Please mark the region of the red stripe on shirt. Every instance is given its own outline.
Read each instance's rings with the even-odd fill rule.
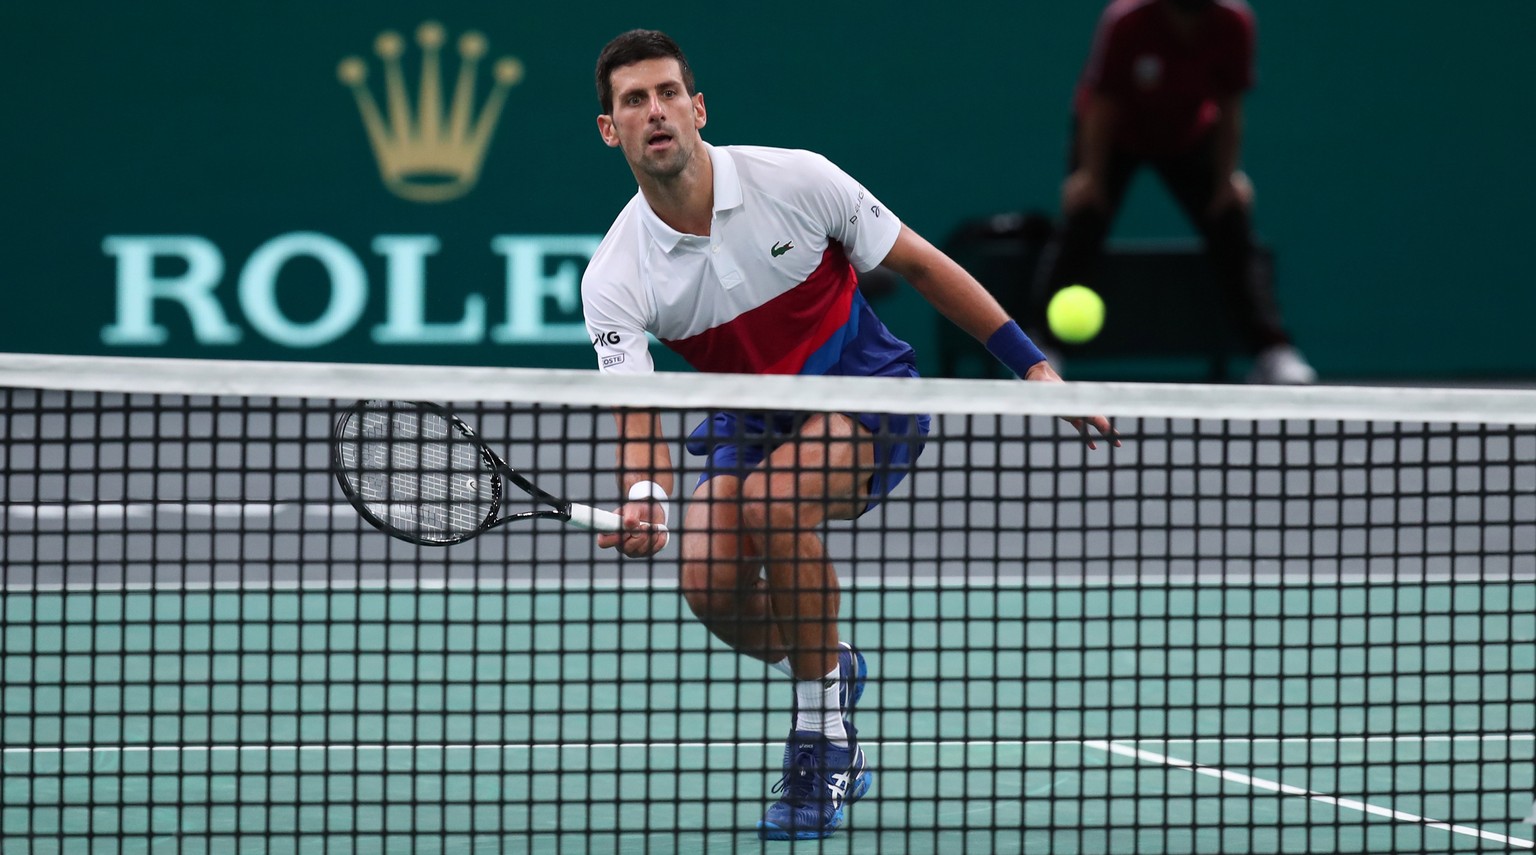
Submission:
[[[829,245],[819,266],[800,284],[764,304],[700,334],[680,339],[662,341],[699,371],[765,374],[796,374],[815,351],[848,322],[857,278],[840,245],[834,242]]]

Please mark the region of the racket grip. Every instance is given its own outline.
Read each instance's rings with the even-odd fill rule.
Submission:
[[[577,528],[601,532],[618,532],[623,530],[622,518],[617,514],[589,506],[573,503],[570,507],[570,517],[568,524]],[[659,524],[652,524],[648,527],[661,532],[668,532],[667,526]]]
[[[622,520],[618,514],[581,504],[572,503],[569,510],[570,516],[568,523],[572,526],[577,528],[601,532],[618,532],[623,529]]]

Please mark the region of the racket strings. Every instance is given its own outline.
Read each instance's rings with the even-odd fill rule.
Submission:
[[[495,474],[490,470],[476,440],[467,435],[442,415],[388,402],[369,402],[359,418],[350,418],[340,433],[339,454],[343,471],[350,485],[372,513],[400,530],[426,539],[453,540],[478,529],[494,510],[499,498]]]

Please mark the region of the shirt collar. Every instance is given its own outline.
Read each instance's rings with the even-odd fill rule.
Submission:
[[[738,207],[744,202],[739,173],[732,157],[728,151],[701,142],[705,153],[710,158],[713,176],[713,212],[717,215],[724,211]],[[644,198],[643,194],[639,194],[642,219],[650,235],[663,251],[670,252],[686,235],[672,228],[659,218]]]

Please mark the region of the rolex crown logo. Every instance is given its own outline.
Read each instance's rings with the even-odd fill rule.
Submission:
[[[405,49],[404,39],[396,32],[386,30],[377,37],[374,51],[383,64],[387,119],[381,112],[367,84],[368,66],[361,57],[347,56],[338,66],[338,78],[352,90],[386,187],[398,197],[419,202],[442,202],[463,196],[475,186],[485,154],[507,94],[523,77],[523,65],[514,57],[501,57],[493,65],[494,85],[476,117],[474,113],[477,66],[488,51],[487,39],[479,32],[466,32],[458,39],[459,71],[452,99],[445,115],[443,104],[441,52],[447,36],[441,24],[428,21],[418,27],[415,38],[422,52],[418,94],[414,110],[409,100],[401,59]]]

